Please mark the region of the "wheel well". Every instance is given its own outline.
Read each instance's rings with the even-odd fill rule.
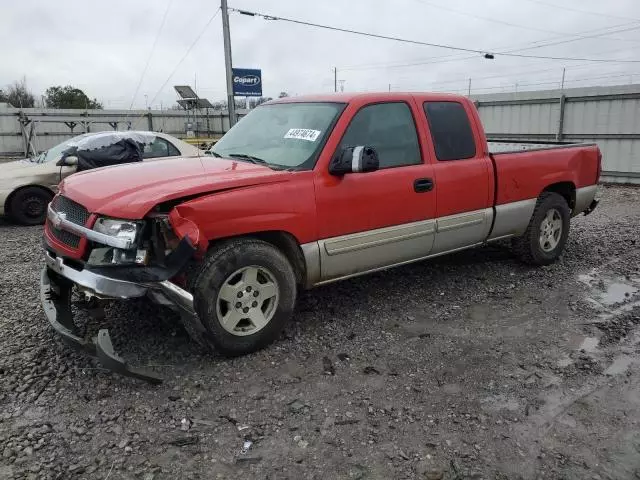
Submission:
[[[4,210],[6,215],[10,212],[11,202],[17,193],[23,190],[28,188],[32,188],[39,189],[48,193],[52,198],[55,194],[53,191],[46,187],[39,185],[26,185],[19,187],[12,191],[9,195],[5,201]]]
[[[558,194],[562,196],[567,202],[572,211],[575,206],[576,196],[576,189],[575,185],[571,182],[559,182],[545,187],[544,192],[553,192]]]
[[[244,235],[235,238],[255,238],[271,244],[280,250],[287,258],[293,267],[297,283],[302,285],[305,281],[306,275],[306,265],[304,257],[297,239],[290,233],[283,231],[267,231],[263,232],[258,232]],[[211,244],[216,243],[222,240],[229,240],[229,237],[215,240],[209,243]]]

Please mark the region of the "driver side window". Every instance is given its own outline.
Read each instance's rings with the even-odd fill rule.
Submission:
[[[174,145],[162,138],[156,137],[154,141],[150,144],[144,145],[143,157],[144,159],[155,158],[167,157],[172,156],[178,156],[181,154],[178,150]]]
[[[361,145],[374,147],[379,155],[380,169],[420,164],[422,161],[414,119],[409,106],[403,102],[389,102],[366,106],[359,110],[352,119],[339,145],[339,149]]]

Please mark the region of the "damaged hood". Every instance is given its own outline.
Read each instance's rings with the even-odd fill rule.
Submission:
[[[183,197],[213,193],[222,190],[286,181],[291,174],[283,171],[274,171],[267,167],[229,159],[210,157],[188,158],[178,157],[160,162],[138,163],[97,169],[72,175],[63,181],[60,186],[60,193],[82,205],[92,213],[118,218],[131,219],[141,219],[154,207],[160,203]]]

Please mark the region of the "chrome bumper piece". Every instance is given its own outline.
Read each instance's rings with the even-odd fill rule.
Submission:
[[[67,231],[74,234],[85,237],[89,240],[111,247],[127,250],[135,247],[135,243],[129,239],[119,238],[104,234],[77,224],[67,220],[65,213],[54,211],[50,203],[47,212],[47,218],[55,228]]]
[[[147,284],[135,283],[109,277],[92,272],[86,269],[78,270],[66,265],[61,257],[54,257],[49,251],[45,251],[45,263],[49,269],[101,298],[122,299],[138,298],[148,295],[153,299],[157,298],[156,294],[160,293],[172,304],[179,308],[183,313],[194,315],[193,302],[193,295],[168,280]]]
[[[145,296],[148,290],[148,287],[130,282],[119,280],[96,274],[85,269],[81,271],[65,265],[61,257],[53,257],[50,252],[45,251],[45,262],[48,268],[61,276],[66,278],[84,288],[89,290],[100,297],[107,297],[121,299],[133,298]]]

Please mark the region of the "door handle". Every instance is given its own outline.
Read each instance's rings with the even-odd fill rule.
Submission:
[[[414,191],[417,193],[422,193],[427,192],[432,190],[434,186],[434,181],[430,178],[421,178],[414,181]]]

